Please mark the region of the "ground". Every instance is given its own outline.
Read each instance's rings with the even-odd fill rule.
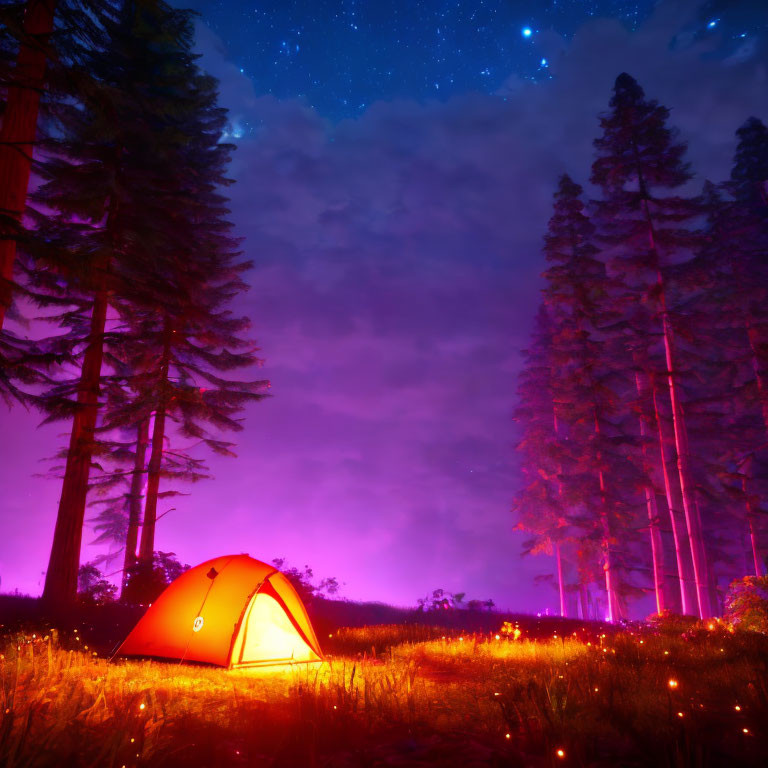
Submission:
[[[768,749],[768,637],[733,631],[721,623],[638,625],[616,631],[592,624],[518,617],[521,637],[485,630],[468,631],[458,620],[425,616],[417,622],[361,627],[330,627],[325,618],[318,621],[326,663],[292,668],[231,672],[217,668],[109,658],[109,632],[122,633],[119,611],[93,609],[74,627],[54,626],[35,616],[5,627],[0,663],[0,765],[15,768],[46,766],[205,766],[265,766],[349,768],[384,766],[763,766]],[[474,624],[495,623],[500,631],[503,617],[483,614]]]

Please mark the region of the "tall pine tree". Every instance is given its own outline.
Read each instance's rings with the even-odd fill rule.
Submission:
[[[639,304],[647,307],[663,347],[663,377],[655,377],[669,399],[677,460],[677,471],[694,572],[698,613],[703,618],[712,615],[714,607],[709,576],[708,559],[692,466],[684,410],[684,396],[676,355],[675,318],[668,301],[667,274],[674,264],[689,258],[699,242],[691,226],[701,210],[698,202],[676,193],[692,176],[683,158],[686,148],[667,124],[669,110],[652,100],[648,100],[634,78],[623,72],[616,81],[609,111],[600,118],[602,134],[595,142],[596,155],[590,180],[602,191],[601,199],[595,203],[598,236],[610,253],[612,267]],[[648,371],[652,376],[660,371]]]

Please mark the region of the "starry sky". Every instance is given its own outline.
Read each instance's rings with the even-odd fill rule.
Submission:
[[[648,14],[654,3],[650,0],[536,0],[517,2],[506,0],[427,0],[423,2],[377,2],[369,0],[343,0],[242,2],[238,0],[199,0],[186,4],[199,12],[211,29],[225,41],[232,58],[260,90],[280,98],[302,97],[322,115],[335,119],[360,115],[371,102],[386,98],[446,98],[468,90],[495,91],[512,71],[533,81],[549,77],[546,49],[539,40],[542,31],[548,29],[569,37],[586,18],[609,14],[632,28]]]
[[[548,557],[520,558],[522,540],[509,509],[517,484],[514,421],[516,378],[538,300],[542,239],[558,174],[566,171],[582,183],[588,177],[598,113],[606,109],[615,76],[626,70],[672,111],[672,121],[689,143],[694,193],[707,178],[718,181],[729,175],[736,128],[751,114],[768,121],[768,4],[755,1],[638,0],[460,1],[268,0],[196,0],[184,2],[199,12],[195,39],[201,65],[221,80],[221,101],[230,111],[229,139],[237,145],[232,167],[232,212],[246,255],[254,261],[249,291],[236,308],[250,317],[266,363],[256,376],[272,380],[272,398],[249,408],[236,460],[211,459],[214,480],[199,483],[159,522],[156,546],[192,564],[226,553],[245,551],[264,561],[280,556],[343,582],[343,596],[409,605],[437,586],[524,611],[555,610],[555,591],[535,577],[552,571]],[[39,593],[61,486],[33,476],[62,441],[62,425],[37,428],[38,416],[15,409],[1,418],[11,431],[24,436],[0,465],[0,487],[11,490],[0,501],[0,589]],[[86,530],[84,560],[99,553]]]

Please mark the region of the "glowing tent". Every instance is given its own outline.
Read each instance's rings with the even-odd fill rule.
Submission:
[[[232,555],[215,558],[190,569],[174,580],[150,607],[117,651],[120,655],[156,657],[208,663],[231,668],[320,661],[322,653],[303,603],[288,579],[273,567],[245,555]]]

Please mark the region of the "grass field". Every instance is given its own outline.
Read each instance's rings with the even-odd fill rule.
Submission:
[[[46,766],[207,766],[613,766],[765,766],[768,753],[768,637],[703,627],[684,637],[642,629],[605,635],[587,628],[569,636],[532,640],[469,634],[429,626],[391,625],[342,629],[320,638],[329,660],[319,666],[231,672],[209,667],[107,659],[95,653],[85,637],[29,632],[6,637],[0,661],[0,766],[11,768]]]

